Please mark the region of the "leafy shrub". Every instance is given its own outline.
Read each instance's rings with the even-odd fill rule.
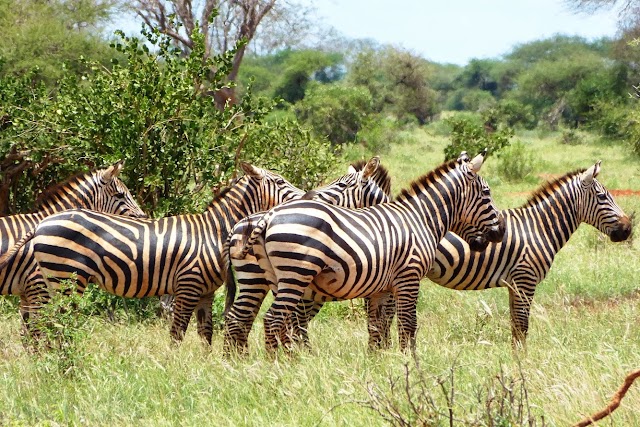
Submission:
[[[513,135],[513,130],[510,128],[503,128],[495,131],[486,129],[482,126],[475,123],[464,117],[454,116],[445,120],[451,128],[451,143],[444,148],[445,161],[457,158],[461,151],[467,151],[470,155],[474,155],[487,148],[490,154],[496,153],[510,144],[510,139]]]
[[[7,193],[18,199],[14,204],[17,212],[30,209],[36,193],[52,183],[63,179],[78,169],[106,165],[121,159],[127,160],[123,178],[144,209],[153,216],[169,215],[201,211],[210,200],[212,187],[226,182],[234,171],[237,160],[247,158],[237,149],[244,148],[255,159],[264,158],[273,150],[284,152],[291,151],[291,131],[295,137],[304,133],[294,121],[285,126],[265,124],[266,117],[274,109],[274,102],[254,98],[249,88],[237,104],[218,109],[211,94],[224,87],[234,50],[213,58],[205,57],[203,34],[193,34],[194,46],[186,56],[173,46],[171,39],[156,32],[145,32],[146,41],[122,35],[112,46],[123,59],[122,63],[114,61],[110,70],[95,62],[86,62],[87,73],[80,77],[70,72],[60,81],[53,97],[34,83],[35,76],[28,80],[0,79],[0,108],[5,128],[0,134],[0,154],[10,166],[2,170]],[[310,172],[298,175],[305,181],[318,181],[326,167],[327,156],[316,159],[309,149],[305,155],[296,157],[296,168]],[[299,142],[311,142],[314,149],[328,143],[309,137]],[[8,170],[18,170],[12,181],[8,178]],[[316,150],[323,154],[329,147]],[[301,184],[291,177],[293,184]]]
[[[597,130],[605,136],[613,138],[625,138],[629,131],[629,106],[622,105],[618,102],[596,100],[593,105],[593,109],[589,115],[590,119],[589,124],[590,128]]]
[[[531,175],[535,168],[535,160],[532,153],[527,148],[525,144],[520,141],[517,141],[501,150],[497,155],[499,161],[497,167],[498,173],[508,181],[520,181],[524,180]]]
[[[410,138],[414,138],[410,133],[405,130],[406,126],[402,126],[396,121],[388,118],[378,117],[377,119],[369,120],[363,129],[357,135],[358,142],[364,145],[368,153],[375,155],[388,153],[390,148],[394,145]]]
[[[527,105],[515,100],[501,100],[496,107],[498,118],[499,121],[505,125],[512,128],[521,127],[530,130],[536,128],[537,121],[531,105]]]
[[[561,143],[567,145],[579,145],[583,143],[583,139],[578,131],[574,129],[567,129],[562,132],[561,139]]]
[[[368,116],[372,111],[372,96],[366,88],[358,87],[347,87],[335,84],[315,85],[308,89],[306,97],[295,106],[296,115],[299,120],[310,126],[316,135],[327,138],[332,144],[337,145],[355,141],[357,133],[363,126]]]
[[[37,315],[29,319],[29,325],[39,331],[36,338],[25,337],[39,352],[40,361],[47,370],[52,364],[61,375],[71,375],[85,357],[84,343],[91,334],[92,329],[88,314],[93,308],[90,301],[75,292],[76,284],[75,280],[69,280],[61,283],[60,289],[53,292],[49,303],[42,306]]]

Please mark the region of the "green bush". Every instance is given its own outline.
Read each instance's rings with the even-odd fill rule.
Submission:
[[[368,121],[365,126],[357,135],[358,142],[362,144],[370,155],[387,154],[393,145],[409,139],[415,138],[411,133],[406,131],[407,126],[402,126],[396,121],[389,118],[377,117]],[[409,124],[408,128],[413,128]]]
[[[600,132],[604,136],[612,138],[625,138],[629,131],[629,124],[630,120],[629,113],[630,109],[629,106],[617,102],[602,100],[596,100],[593,104],[593,108],[589,115],[589,127]]]
[[[52,293],[49,303],[42,306],[38,313],[29,319],[29,326],[37,331],[36,337],[25,336],[28,344],[38,350],[39,363],[47,370],[56,369],[59,374],[66,375],[71,375],[86,356],[84,346],[92,331],[89,315],[94,309],[90,300],[81,296],[76,291],[76,280],[69,280],[61,283],[60,288]]]
[[[462,151],[467,151],[470,156],[480,152],[486,148],[489,154],[494,154],[510,144],[510,139],[513,135],[513,130],[510,128],[502,128],[495,131],[489,130],[465,117],[459,116],[454,116],[444,120],[451,128],[451,143],[444,148],[445,161],[457,158]]]
[[[0,134],[0,155],[11,165],[3,170],[3,178],[17,211],[29,210],[37,193],[50,184],[63,179],[79,169],[110,164],[121,159],[127,160],[123,178],[144,209],[154,217],[202,211],[211,199],[211,188],[227,181],[234,171],[237,160],[267,158],[272,151],[293,152],[291,135],[298,136],[306,132],[291,120],[286,126],[265,123],[267,115],[274,109],[274,102],[254,98],[249,88],[237,103],[221,110],[216,107],[211,93],[225,86],[225,80],[234,52],[230,51],[214,58],[206,58],[202,34],[193,34],[194,46],[186,56],[173,46],[171,39],[156,32],[145,32],[146,41],[120,34],[120,40],[112,45],[123,59],[121,63],[114,61],[110,70],[95,62],[86,62],[88,72],[80,77],[70,72],[61,80],[53,97],[34,83],[36,75],[29,79],[0,78],[0,110],[5,129]],[[306,172],[293,179],[282,170],[295,185],[319,182],[330,165],[326,165],[328,144],[321,139],[308,137],[296,143],[310,143],[315,150],[294,158],[296,168]],[[17,168],[18,173],[10,180],[7,172]],[[306,149],[298,144],[296,151]],[[321,153],[316,160],[314,152]]]
[[[525,144],[520,141],[517,141],[509,146],[504,148],[498,152],[497,156],[499,160],[497,166],[498,174],[509,181],[515,182],[522,181],[531,176],[535,168],[535,160],[531,151],[527,148]]]
[[[295,106],[296,115],[299,120],[310,126],[315,134],[321,137],[326,137],[332,144],[337,145],[355,141],[357,133],[363,126],[368,116],[372,111],[372,97],[368,90],[362,87],[347,87],[336,84],[321,85],[317,84],[310,87],[305,98]]]

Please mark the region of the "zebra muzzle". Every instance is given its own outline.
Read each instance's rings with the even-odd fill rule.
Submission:
[[[501,213],[498,219],[498,224],[489,228],[485,234],[484,238],[490,242],[496,243],[502,241],[506,229],[504,217]]]
[[[628,216],[623,216],[613,228],[609,235],[611,242],[619,242],[627,240],[630,236],[632,232],[632,226],[631,221]]]

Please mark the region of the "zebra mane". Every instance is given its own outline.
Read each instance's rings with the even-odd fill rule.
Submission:
[[[391,179],[387,168],[380,164],[377,168],[372,177],[376,183],[383,191],[386,195],[391,197]],[[364,160],[359,160],[350,164],[357,171],[362,171],[368,162]]]
[[[216,203],[227,195],[232,188],[234,184],[238,181],[238,179],[234,179],[227,185],[223,187],[222,188],[218,187],[214,189],[214,196],[212,200],[207,207],[211,207]]]
[[[585,172],[586,169],[579,169],[554,179],[551,179],[544,183],[530,195],[528,199],[521,207],[531,207],[546,199],[553,194],[561,187],[565,184],[570,181],[576,176]]]
[[[435,182],[437,178],[444,175],[453,169],[455,169],[458,163],[456,159],[444,163],[427,173],[413,181],[409,186],[401,191],[397,199],[403,199],[412,198],[414,194],[417,194],[421,192],[423,187],[426,187]]]
[[[62,189],[66,186],[73,183],[79,183],[88,179],[93,174],[100,169],[94,169],[88,172],[80,172],[75,174],[60,182],[53,184],[45,189],[37,196],[34,204],[37,211],[47,206],[49,202],[62,192]]]

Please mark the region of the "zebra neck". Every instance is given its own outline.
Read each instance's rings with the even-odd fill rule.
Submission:
[[[69,209],[77,208],[94,209],[94,195],[96,188],[95,176],[82,176],[73,178],[69,181],[55,186],[53,190],[45,190],[44,196],[37,204],[37,212],[46,216]]]
[[[256,203],[252,203],[245,197],[232,189],[223,196],[212,201],[208,207],[204,215],[208,217],[220,230],[228,232],[239,220],[252,214],[257,212]]]
[[[454,218],[458,217],[458,207],[460,203],[456,203],[451,194],[444,193],[432,187],[427,187],[416,193],[411,194],[407,193],[402,194],[395,202],[390,203],[399,205],[404,210],[431,231],[438,241],[442,239],[454,223]]]
[[[575,205],[575,198],[571,197],[567,197],[563,194],[552,194],[548,197],[541,199],[535,204],[523,209],[526,215],[528,224],[537,228],[536,232],[540,238],[544,238],[557,252],[562,248],[577,229],[580,223],[577,213],[577,208]]]

